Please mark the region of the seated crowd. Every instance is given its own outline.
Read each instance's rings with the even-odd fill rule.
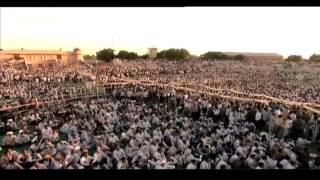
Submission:
[[[33,106],[7,117],[1,119],[0,132],[3,136],[0,152],[0,169],[7,169],[319,169],[320,158],[311,147],[319,140],[318,125],[320,118],[319,114],[308,111],[298,106],[289,106],[275,102],[265,103],[227,99],[202,93],[184,91],[166,87],[136,85],[107,85],[111,82],[116,82],[120,79],[150,80],[162,83],[193,83],[195,87],[201,83],[218,88],[231,88],[241,91],[253,93],[265,93],[272,96],[278,93],[279,97],[309,102],[318,103],[319,84],[317,80],[300,81],[287,79],[287,84],[281,85],[288,72],[281,71],[273,75],[265,75],[258,65],[239,62],[233,64],[228,62],[200,63],[147,62],[142,60],[89,68],[84,66],[66,67],[53,72],[22,70],[14,71],[6,69],[1,74],[0,100],[3,105],[13,103],[17,97],[20,101],[15,104],[21,104],[21,100],[36,98],[40,101],[46,101],[62,94],[76,94],[88,92],[90,88],[71,84],[76,83],[95,82],[104,85],[105,95],[64,101],[60,103],[55,102]],[[298,85],[300,89],[292,91]]]

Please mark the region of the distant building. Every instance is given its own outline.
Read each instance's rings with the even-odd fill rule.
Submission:
[[[56,64],[71,64],[76,63],[80,61],[83,61],[83,57],[79,48],[76,48],[72,51],[53,50],[24,50],[23,48],[20,50],[4,50],[0,51],[0,62],[7,62],[22,61],[29,67],[44,67],[53,66]]]
[[[148,51],[148,57],[151,58],[156,58],[157,56],[157,48],[149,48]]]
[[[239,52],[225,52],[223,53],[229,56],[232,56],[241,55],[245,56],[245,60],[264,60],[277,61],[281,61],[283,60],[283,56],[280,55],[275,53],[255,53]]]

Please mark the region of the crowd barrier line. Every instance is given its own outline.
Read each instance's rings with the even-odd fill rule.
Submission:
[[[200,86],[213,91],[224,91],[231,92],[237,94],[251,96],[260,98],[264,98],[277,102],[279,102],[292,105],[298,105],[298,106],[302,104],[315,107],[320,107],[320,104],[304,102],[296,102],[283,99],[277,98],[263,94],[255,94],[247,93],[231,89],[213,88],[209,86],[207,86],[203,84],[197,84],[197,86]],[[144,81],[152,83],[159,83],[154,81],[148,80],[134,80],[126,78],[118,78],[116,79],[123,80],[133,82],[138,82],[136,81],[142,82]],[[171,82],[167,84],[179,85],[177,86],[181,86],[183,85],[176,82]],[[194,86],[194,84],[186,84],[189,86]]]
[[[96,88],[101,87],[116,85],[132,85],[153,86],[158,86],[172,88],[177,90],[181,90],[190,92],[194,92],[222,98],[227,99],[242,101],[251,101],[268,104],[271,101],[267,100],[264,100],[252,98],[248,98],[232,96],[223,95],[218,93],[213,93],[205,91],[193,89],[188,87],[183,87],[175,85],[176,83],[167,84],[155,82],[148,80],[140,80],[142,81],[134,80],[123,80],[128,82],[114,83],[108,83],[103,85],[105,86],[97,85]],[[106,93],[101,93],[95,92],[97,93],[89,93],[77,95],[75,97],[65,98],[63,97],[69,96],[71,95],[62,95],[60,99],[57,99],[49,101],[42,101],[38,102],[36,98],[36,102],[20,105],[3,108],[0,109],[0,112],[9,110],[16,109],[23,107],[33,106],[58,102],[74,100],[84,98],[96,97],[106,95]],[[276,101],[278,101],[288,105],[298,105],[303,107],[304,109],[320,114],[320,111],[313,108],[309,107],[307,103],[303,103],[297,102],[287,101],[276,98],[272,98]],[[207,86],[202,86],[209,89],[216,90],[218,90]],[[150,82],[148,83],[144,83],[143,81]],[[217,89],[220,90],[222,89]]]

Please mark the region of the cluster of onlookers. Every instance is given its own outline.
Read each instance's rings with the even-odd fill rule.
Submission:
[[[304,131],[311,123],[315,124],[319,117],[301,110],[297,107],[286,107],[278,103],[264,104],[247,102],[229,101],[216,97],[211,97],[201,94],[195,94],[189,95],[175,90],[154,87],[128,86],[107,86],[106,91],[110,95],[105,97],[86,99],[51,105],[41,105],[33,110],[21,114],[12,119],[6,120],[4,128],[5,136],[2,143],[1,167],[7,169],[152,169],[235,169],[239,168],[250,169],[287,169],[308,168],[315,169],[319,168],[319,159],[316,154],[310,152],[310,134],[306,139]],[[13,149],[20,146],[25,147],[19,152]]]
[[[11,68],[9,69],[2,69],[0,72],[0,108],[4,105],[18,105],[22,104],[29,103],[31,99],[35,99],[36,98],[40,101],[44,101],[52,99],[56,99],[62,95],[68,95],[84,93],[90,91],[84,85],[80,86],[77,84],[82,83],[95,81],[93,80],[91,70],[86,69],[82,66],[76,66],[74,67],[65,67],[62,69],[55,70],[41,69],[34,70],[20,69],[19,70]]]
[[[284,63],[275,68],[263,63],[257,64],[246,62],[163,62],[139,60],[137,61],[119,62],[96,66],[79,65],[50,71],[45,69],[33,70],[1,69],[0,103],[13,103],[17,97],[20,101],[36,98],[40,101],[46,101],[61,95],[86,93],[91,89],[83,84],[91,82],[105,86],[105,95],[46,104],[41,104],[1,119],[0,128],[1,145],[0,154],[0,168],[7,169],[300,169],[319,169],[320,160],[314,147],[319,139],[319,129],[320,115],[307,111],[298,106],[290,106],[275,102],[261,103],[228,99],[197,92],[188,92],[168,87],[135,85],[109,85],[110,82],[118,82],[125,79],[146,80],[162,83],[191,84],[192,88],[199,89],[201,84],[217,88],[224,88],[253,93],[262,93],[292,100],[302,100],[317,103],[318,80],[313,79],[298,80],[289,69],[283,71]]]

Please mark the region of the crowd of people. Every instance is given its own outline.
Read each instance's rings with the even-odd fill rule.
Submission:
[[[279,71],[275,74],[263,71],[262,65],[245,62],[193,62],[181,63],[149,61],[140,60],[102,65],[92,68],[85,65],[66,67],[54,71],[38,70],[2,69],[0,96],[2,104],[12,103],[14,98],[36,98],[40,101],[47,101],[59,93],[64,94],[72,89],[76,95],[80,91],[89,91],[88,87],[74,85],[75,82],[94,82],[105,86],[105,96],[76,99],[59,103],[39,104],[9,118],[1,118],[0,133],[4,135],[0,151],[0,168],[7,169],[301,169],[319,169],[320,157],[310,148],[319,138],[318,129],[309,127],[317,127],[320,118],[319,114],[307,111],[300,106],[289,106],[275,102],[265,104],[251,101],[241,101],[213,96],[204,93],[188,92],[167,87],[135,85],[108,85],[109,82],[117,82],[121,79],[149,80],[161,83],[192,83],[196,86],[201,83],[217,88],[229,88],[252,93],[264,93],[278,97],[317,103],[319,90],[317,80],[295,80],[287,75],[293,72]],[[297,97],[285,95],[294,95],[294,86]]]
[[[51,100],[56,98],[61,95],[70,96],[73,94],[85,93],[88,91],[82,86],[75,86],[74,84],[87,82],[91,82],[93,80],[92,76],[91,71],[84,66],[77,66],[73,67],[64,67],[57,69],[36,69],[32,70],[11,68],[5,68],[1,69],[0,74],[0,108],[6,105],[12,105],[10,106],[25,104],[36,98],[43,101]]]

